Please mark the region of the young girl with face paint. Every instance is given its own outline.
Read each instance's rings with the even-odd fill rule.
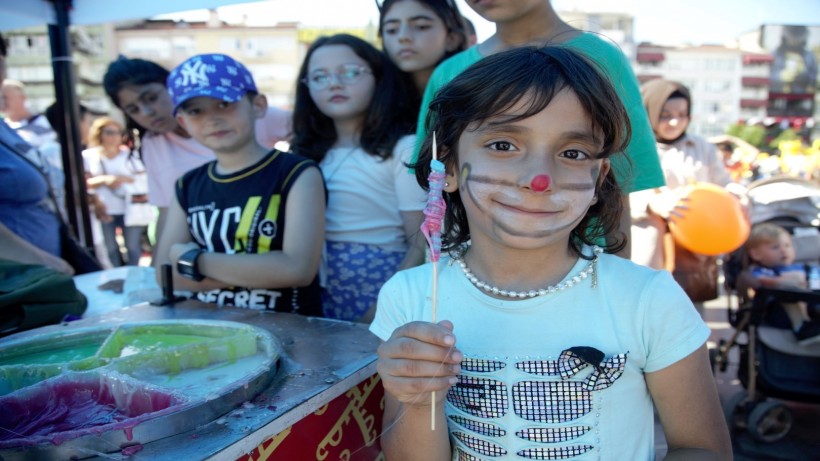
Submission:
[[[372,320],[378,292],[383,283],[399,269],[412,267],[424,261],[424,245],[419,231],[426,196],[406,167],[412,152],[414,136],[405,136],[412,131],[413,119],[400,105],[404,96],[399,89],[396,72],[380,51],[361,39],[344,34],[320,38],[310,46],[300,70],[295,98],[293,151],[319,162],[328,192],[326,219],[326,241],[323,265],[323,282],[322,303],[327,317],[356,321]]]
[[[565,46],[581,52],[597,63],[615,88],[627,110],[633,135],[622,156],[615,156],[612,160],[612,167],[624,193],[621,205],[627,212],[623,214],[620,229],[625,235],[629,235],[630,227],[627,194],[634,192],[663,186],[663,177],[646,114],[641,106],[637,80],[625,54],[603,34],[586,32],[575,28],[561,19],[550,0],[465,0],[466,4],[483,18],[495,25],[495,34],[479,44],[453,56],[437,66],[430,78],[421,103],[416,133],[418,137],[417,149],[428,134],[425,125],[428,107],[439,89],[470,66],[484,58],[513,47],[556,45]],[[619,253],[627,258],[630,253],[630,238]]]
[[[611,84],[581,54],[562,47],[522,47],[492,55],[469,68],[440,91],[432,103],[429,131],[437,133],[439,158],[446,166],[443,250],[438,272],[437,324],[432,323],[430,265],[396,273],[383,287],[371,331],[385,341],[379,348],[378,369],[386,392],[382,447],[388,459],[654,459],[653,414],[657,409],[669,447],[668,459],[731,459],[731,448],[704,344],[710,332],[668,272],[650,270],[611,254],[623,243],[614,237],[620,216],[620,188],[610,167],[610,157],[621,151],[631,135],[626,112]],[[419,183],[426,188],[432,145],[426,138],[415,170]],[[435,417],[437,430],[431,431],[431,407],[436,409]]]

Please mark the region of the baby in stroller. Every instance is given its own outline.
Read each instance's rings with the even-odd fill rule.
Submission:
[[[817,271],[816,262],[795,263],[796,254],[791,235],[785,228],[769,222],[754,225],[745,246],[746,266],[738,278],[737,287],[741,298],[751,299],[753,291],[760,288],[808,288],[809,275],[813,270]],[[785,302],[781,304],[788,318],[798,342],[802,347],[820,342],[820,323],[810,317],[806,302]]]
[[[820,257],[820,186],[815,182],[792,177],[774,177],[749,184],[750,220],[753,225],[750,236],[744,246],[724,260],[723,270],[727,289],[737,295],[739,303],[734,308],[729,295],[728,319],[734,330],[730,339],[720,339],[717,346],[710,353],[716,371],[724,372],[728,370],[730,351],[738,345],[737,376],[743,389],[724,401],[724,412],[730,428],[734,431],[743,431],[757,441],[769,443],[780,440],[787,435],[795,421],[789,405],[785,401],[820,404],[820,341],[810,345],[798,344],[797,331],[806,344],[818,335],[808,333],[816,328],[820,291],[815,285]],[[787,247],[779,251],[775,247]]]

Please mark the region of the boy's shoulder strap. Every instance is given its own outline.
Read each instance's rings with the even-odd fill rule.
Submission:
[[[297,163],[292,166],[290,172],[286,176],[283,182],[282,189],[288,189],[291,185],[291,181],[294,181],[297,176],[303,171],[307,168],[316,164],[314,161],[307,159],[303,159]]]

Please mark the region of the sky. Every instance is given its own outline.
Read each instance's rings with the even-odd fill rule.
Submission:
[[[631,13],[635,19],[634,24],[635,41],[639,43],[644,41],[664,45],[693,44],[728,44],[740,34],[753,30],[762,24],[799,24],[820,26],[820,0],[553,0],[554,7],[558,10],[575,8],[587,11],[617,11]],[[296,21],[309,25],[334,26],[359,26],[378,21],[378,11],[374,0],[263,0],[256,2],[223,7],[218,10],[222,20],[234,23],[242,21],[244,16],[248,25],[271,25],[279,22]],[[494,26],[474,13],[463,0],[457,0],[458,8],[476,25],[479,41],[484,40],[494,32]],[[201,10],[184,14],[165,15],[160,18],[199,20],[207,19],[207,12]]]

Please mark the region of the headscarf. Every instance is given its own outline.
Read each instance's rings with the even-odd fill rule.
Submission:
[[[653,79],[643,84],[640,89],[643,102],[648,115],[649,120],[655,134],[660,123],[660,117],[664,104],[669,100],[671,95],[676,92],[680,94],[687,100],[689,109],[687,115],[691,115],[691,97],[688,88],[679,82],[661,79]],[[664,142],[670,142],[675,140],[658,140]]]

